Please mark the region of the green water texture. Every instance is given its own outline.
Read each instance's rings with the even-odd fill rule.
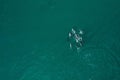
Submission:
[[[120,80],[120,0],[0,0],[0,80]],[[79,51],[69,49],[69,44],[66,39],[70,30],[73,26],[77,26],[78,28],[83,30],[84,34],[83,35],[83,45]]]

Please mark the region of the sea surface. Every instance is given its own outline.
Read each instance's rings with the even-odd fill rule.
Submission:
[[[120,0],[0,0],[0,80],[120,80]],[[68,34],[71,30],[73,26],[83,30],[83,45],[79,50],[70,49],[69,44],[67,40]]]

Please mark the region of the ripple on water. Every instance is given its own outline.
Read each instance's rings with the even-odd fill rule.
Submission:
[[[111,80],[116,79],[117,75],[118,77],[120,72],[117,72],[120,71],[120,70],[118,70],[119,68],[119,63],[116,58],[114,54],[111,50],[104,47],[100,47],[99,45],[99,47],[95,46],[88,46],[86,47],[80,51],[79,55],[82,65],[83,63],[83,68],[81,69],[83,69],[85,74],[88,74],[87,77],[90,76],[88,77],[92,80]]]

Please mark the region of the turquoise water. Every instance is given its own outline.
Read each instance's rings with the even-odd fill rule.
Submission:
[[[0,0],[0,80],[120,80],[120,42],[119,44],[120,38],[120,1],[118,0],[60,0],[4,0]],[[83,30],[84,31],[83,40],[83,45],[79,52],[70,49],[68,43],[66,39],[68,35],[68,33],[74,25]]]

